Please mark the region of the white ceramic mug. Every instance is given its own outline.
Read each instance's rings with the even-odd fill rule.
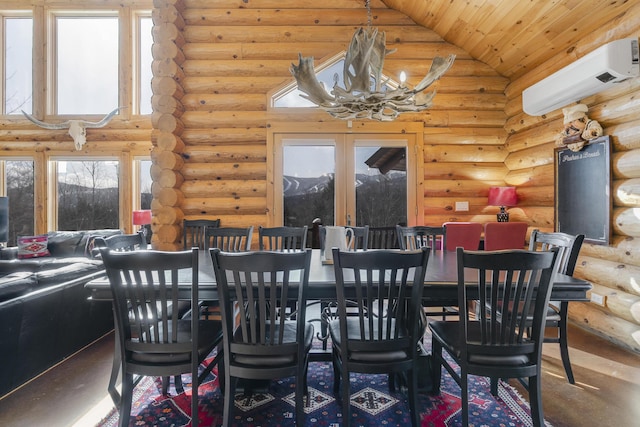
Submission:
[[[327,261],[332,261],[332,248],[337,248],[344,251],[348,250],[354,245],[354,233],[352,228],[337,226],[325,226],[324,254]]]

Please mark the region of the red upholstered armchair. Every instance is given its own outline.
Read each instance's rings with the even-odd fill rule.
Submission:
[[[456,251],[456,247],[461,247],[467,250],[478,250],[479,248],[482,232],[482,224],[471,222],[446,222],[442,225],[445,229],[445,250],[450,251]]]
[[[524,249],[526,242],[526,235],[528,227],[528,224],[524,222],[491,222],[484,225],[484,249],[488,251],[508,249]]]

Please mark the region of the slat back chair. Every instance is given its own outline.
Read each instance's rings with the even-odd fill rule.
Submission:
[[[218,249],[210,249],[222,311],[224,368],[225,375],[223,425],[231,425],[236,383],[239,378],[261,380],[296,376],[295,405],[297,425],[304,425],[304,410],[303,397],[307,392],[306,378],[309,352],[313,337],[313,325],[305,320],[305,310],[301,310],[293,321],[288,318],[285,308],[287,299],[292,298],[301,306],[305,306],[311,255],[311,250],[291,252],[273,252],[269,251],[236,253],[222,252]]]
[[[122,234],[114,235],[104,238],[96,238],[96,240],[102,240],[102,243],[95,242],[98,246],[110,248],[113,251],[119,251],[126,252],[124,251],[143,250],[147,248],[147,243],[143,231],[140,231],[134,234]]]
[[[422,315],[421,299],[430,248],[413,251],[387,250],[353,252],[334,249],[333,254],[337,290],[338,318],[328,322],[333,347],[334,391],[340,390],[342,398],[343,425],[349,427],[351,418],[350,403],[350,373],[385,374],[407,373],[412,426],[418,426],[420,414],[417,405],[417,383],[418,341],[422,338],[426,325]],[[348,300],[355,301],[357,311],[355,315]]]
[[[166,376],[190,373],[192,377],[192,425],[198,425],[198,386],[217,362],[217,357],[208,365],[202,374],[198,375],[198,367],[211,352],[222,338],[221,323],[200,320],[197,315],[185,320],[169,314],[168,304],[176,304],[179,298],[179,276],[183,271],[191,274],[191,306],[198,306],[198,249],[178,252],[144,251],[115,252],[103,247],[101,253],[110,283],[113,299],[117,336],[119,342],[122,371],[122,394],[119,423],[122,427],[129,425],[133,391],[138,379],[134,381],[134,376]]]
[[[516,249],[523,249],[526,245],[526,236],[528,228],[528,224],[524,222],[489,222],[484,225],[484,250],[492,251],[493,250]]]
[[[445,228],[432,226],[413,226],[407,227],[396,225],[396,231],[399,247],[403,250],[415,250],[424,247],[430,247],[434,251],[444,249],[445,235]],[[444,321],[447,316],[458,316],[458,308],[450,306],[442,306],[438,311],[426,309],[425,314],[428,316],[441,316]]]
[[[541,392],[541,356],[546,310],[551,291],[551,282],[556,255],[556,251],[536,252],[521,250],[489,251],[467,251],[458,247],[457,256],[459,306],[464,306],[469,298],[468,292],[472,287],[480,302],[476,313],[466,309],[459,321],[430,321],[429,326],[432,333],[433,377],[434,390],[440,391],[442,365],[461,387],[462,413],[462,425],[469,425],[468,374],[493,378],[529,378],[527,383],[534,426],[544,426]],[[471,287],[464,269],[472,271],[475,278]],[[443,356],[443,348],[459,368],[459,373],[452,362]],[[531,326],[532,334],[524,332]]]
[[[205,232],[208,228],[216,228],[220,226],[220,219],[211,220],[207,219],[197,219],[189,220],[185,219],[183,222],[183,249],[186,250],[196,247],[202,250],[207,249],[206,245]]]
[[[412,250],[419,249],[424,246],[431,247],[433,250],[442,249],[444,244],[445,231],[444,227],[420,226],[402,227],[404,226],[396,225],[396,232],[400,249],[407,250]]]
[[[368,248],[369,230],[369,225],[364,226],[353,227],[349,227],[353,229],[354,235],[353,246],[349,249],[353,250],[357,250],[362,249],[366,250]]]
[[[398,243],[395,226],[391,227],[370,227],[369,231],[368,248],[373,249],[395,249],[399,248]]]
[[[445,250],[455,252],[458,246],[466,250],[475,250],[479,249],[483,228],[483,224],[472,222],[445,222],[443,226],[445,230],[445,242],[444,244]]]
[[[559,232],[554,232],[544,233],[536,229],[532,231],[529,246],[529,250],[537,250],[546,251],[555,248],[559,251],[555,267],[557,272],[571,276],[573,275],[578,256],[584,239],[584,234],[575,235]],[[567,328],[568,314],[568,302],[556,302],[552,301],[547,311],[546,324],[546,328],[556,328],[556,332],[555,336],[545,335],[544,342],[549,343],[559,343],[562,362],[569,383],[574,384],[575,382],[570,360],[568,348],[568,332]]]
[[[298,227],[287,227],[289,226],[267,228],[260,226],[258,231],[259,241],[259,250],[281,251],[304,250],[306,246],[308,231],[308,226]]]
[[[205,231],[205,247],[208,249],[217,248],[225,252],[237,252],[250,251],[253,232],[253,225],[246,228],[230,227],[208,228]]]
[[[119,252],[125,252],[137,250],[143,250],[147,248],[146,240],[143,232],[140,231],[134,234],[127,234],[115,235],[107,237],[97,237],[95,241],[95,247],[94,251],[100,256],[100,248],[108,248],[112,251]],[[116,384],[121,365],[118,357],[114,357],[111,375],[108,386],[108,390],[117,408],[120,405],[121,397],[119,392],[117,391]],[[166,376],[163,380],[163,386],[165,391],[169,381]],[[119,354],[119,344],[116,342],[115,352]],[[182,302],[187,309],[188,307],[188,302]]]

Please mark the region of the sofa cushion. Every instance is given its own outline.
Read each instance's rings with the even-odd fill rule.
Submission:
[[[25,272],[18,272],[3,276],[0,280],[0,302],[15,298],[28,293],[36,286],[36,278],[33,273]]]
[[[107,237],[116,234],[122,234],[121,230],[117,229],[104,229],[100,230],[63,231],[53,231],[48,233],[49,241],[49,249],[52,256],[59,257],[86,256],[85,252],[88,240],[94,236],[102,236]]]
[[[52,269],[46,269],[35,273],[37,280],[37,286],[40,288],[53,284],[61,283],[76,279],[97,271],[101,270],[103,266],[102,262],[98,260],[90,260],[82,257],[82,262],[75,262],[71,264]]]
[[[38,236],[22,236],[17,238],[18,248],[18,258],[21,259],[37,258],[50,256],[50,252],[48,248],[48,235],[40,235]]]

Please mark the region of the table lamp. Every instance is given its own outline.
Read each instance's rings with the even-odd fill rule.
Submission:
[[[500,211],[497,215],[497,222],[509,222],[509,213],[504,209],[508,206],[516,206],[517,200],[516,187],[490,187],[488,197],[488,204],[492,206],[500,206]]]
[[[133,224],[140,226],[146,238],[147,231],[145,226],[151,224],[152,214],[151,210],[133,210]]]

